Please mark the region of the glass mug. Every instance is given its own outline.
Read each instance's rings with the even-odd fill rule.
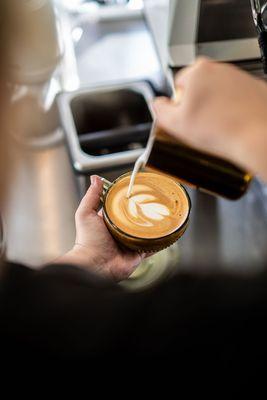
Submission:
[[[173,180],[173,185],[178,185],[185,195],[187,202],[187,214],[184,222],[173,232],[164,236],[155,238],[142,238],[131,235],[123,231],[113,223],[109,216],[107,211],[106,204],[110,189],[117,183],[124,178],[131,175],[131,172],[127,172],[129,173],[124,174],[117,178],[114,182],[110,182],[103,178],[101,178],[103,183],[103,193],[101,199],[103,206],[103,218],[106,225],[109,231],[115,240],[124,247],[134,251],[143,252],[156,252],[165,249],[175,243],[185,232],[187,228],[189,223],[189,219],[191,208],[191,201],[189,196],[185,188],[177,181]],[[149,171],[140,171],[143,173],[149,173]],[[158,174],[158,175],[162,177],[162,174]],[[169,179],[171,177],[165,176]]]

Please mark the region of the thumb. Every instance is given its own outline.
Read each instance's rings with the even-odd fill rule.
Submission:
[[[175,136],[179,136],[180,105],[175,103],[171,100],[167,98],[159,98],[154,101],[153,106],[154,111],[156,115],[157,121],[160,127],[161,127],[169,133]]]
[[[80,204],[79,209],[80,213],[88,215],[89,214],[93,212],[97,212],[100,202],[100,197],[102,193],[103,189],[103,184],[101,180],[97,175],[93,175],[90,179],[91,179],[91,184],[88,190],[82,200]]]

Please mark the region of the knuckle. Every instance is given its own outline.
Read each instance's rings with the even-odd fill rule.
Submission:
[[[196,73],[194,74],[196,77],[196,74],[199,80],[199,74],[204,75],[209,73],[211,73],[211,69],[213,69],[216,64],[210,60],[209,59],[201,58],[196,62],[194,72]]]
[[[212,64],[212,61],[209,59],[205,57],[199,57],[196,61],[195,65],[199,67],[199,68],[203,68],[208,66]]]

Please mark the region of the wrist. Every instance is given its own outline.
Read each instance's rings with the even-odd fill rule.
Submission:
[[[103,278],[108,279],[114,281],[113,277],[110,274],[108,268],[103,268],[102,261],[98,258],[95,257],[93,253],[91,253],[89,249],[81,244],[75,243],[72,249],[58,259],[53,262],[59,264],[71,264],[80,267],[98,275],[102,276]]]
[[[92,267],[92,258],[89,251],[81,246],[75,244],[72,249],[68,251],[68,252],[57,259],[53,262],[63,264],[72,264],[79,265],[85,267]]]

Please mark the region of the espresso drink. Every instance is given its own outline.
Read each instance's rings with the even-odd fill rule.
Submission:
[[[183,187],[167,176],[159,174],[144,172],[140,172],[136,176],[131,196],[127,199],[127,192],[130,180],[130,175],[122,177],[108,191],[105,201],[105,210],[112,223],[123,232],[136,238],[147,239],[155,239],[165,237],[172,234],[185,224],[188,218],[190,206],[190,201]]]

